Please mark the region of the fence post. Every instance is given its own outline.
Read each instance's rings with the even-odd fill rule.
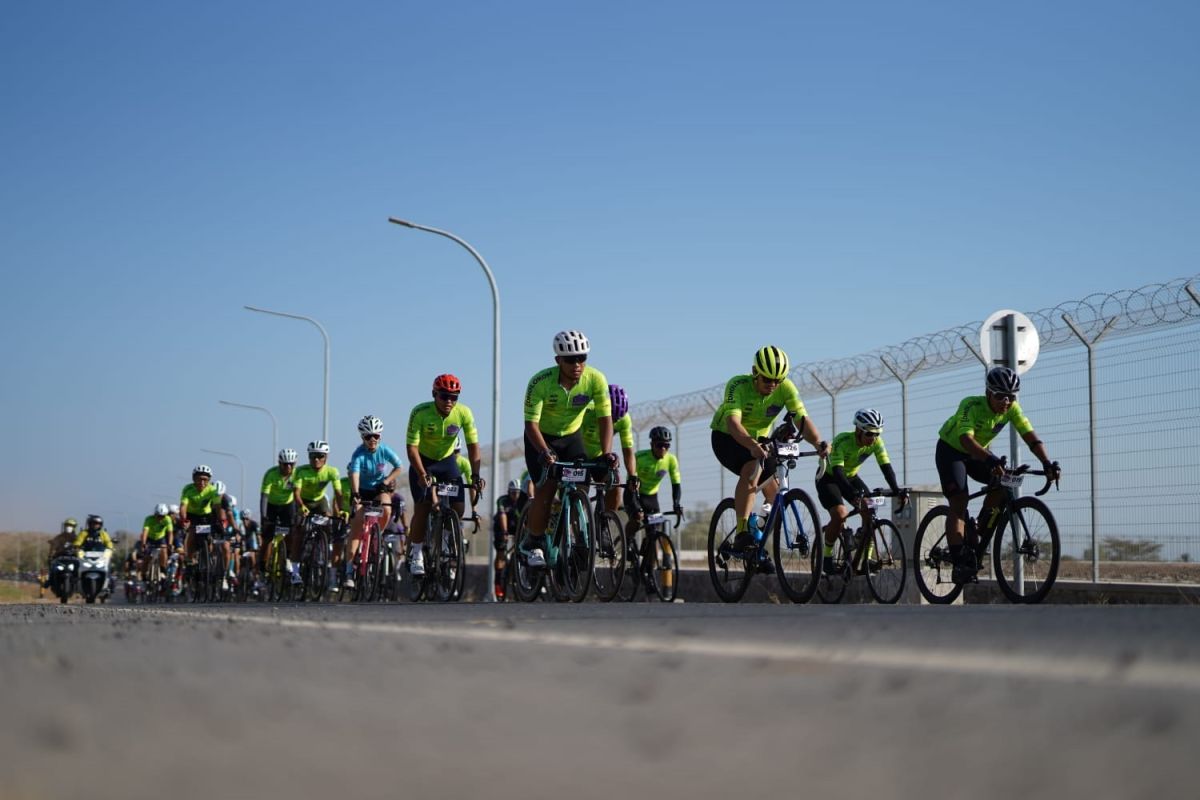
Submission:
[[[718,468],[720,487],[720,496],[723,500],[726,497],[725,490],[726,477],[725,479],[726,469],[718,463]],[[702,398],[712,411],[715,414],[719,406],[714,404],[706,395]]]
[[[1063,313],[1061,318],[1086,348],[1088,376],[1088,412],[1090,487],[1090,510],[1092,553],[1092,583],[1099,583],[1098,513],[1096,488],[1097,480],[1097,461],[1095,443],[1096,438],[1095,413],[1094,345],[1103,337],[1117,320],[1116,316],[1110,318],[1099,333],[1090,341],[1077,326],[1068,314]]]
[[[909,379],[918,372],[927,360],[923,356],[920,362],[904,376],[891,364],[887,360],[884,356],[880,356],[880,360],[884,365],[897,379],[900,383],[902,388],[902,434],[903,438],[902,453],[902,466],[903,472],[902,479],[903,485],[908,486],[907,470],[909,437],[908,432],[908,400],[907,383]]]

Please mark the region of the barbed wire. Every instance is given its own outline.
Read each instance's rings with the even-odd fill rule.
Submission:
[[[1192,285],[1200,280],[1200,274],[1187,278],[1109,293],[1096,293],[1046,309],[1025,313],[1037,328],[1042,352],[1081,343],[1065,318],[1069,319],[1089,341],[1107,329],[1106,337],[1200,320],[1200,292]],[[850,357],[806,363],[795,366],[788,375],[802,392],[834,392],[894,381],[900,376],[908,379],[917,374],[946,369],[977,360],[971,349],[977,340],[983,319]],[[660,424],[678,425],[691,420],[710,417],[720,403],[725,385],[721,384],[657,400],[633,404],[629,410],[639,429]],[[501,459],[508,460],[524,454],[522,437],[501,443]]]

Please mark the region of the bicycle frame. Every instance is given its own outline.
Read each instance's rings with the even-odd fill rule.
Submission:
[[[760,528],[764,535],[759,541],[755,555],[758,561],[764,561],[767,557],[767,532],[773,530],[779,516],[784,512],[778,500],[790,490],[790,472],[797,467],[797,458],[819,456],[818,451],[800,452],[798,440],[789,442],[768,442],[774,451],[776,459],[776,469],[772,477],[778,482],[776,501],[772,506]],[[787,549],[794,549],[799,546],[789,527],[783,525],[784,543]],[[823,475],[825,462],[822,457],[817,472],[818,479]],[[809,545],[813,546],[818,530],[809,534]],[[757,492],[766,481],[761,481],[756,489]],[[806,533],[799,530],[800,535]]]

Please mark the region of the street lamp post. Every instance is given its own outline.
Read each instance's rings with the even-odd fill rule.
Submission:
[[[454,241],[468,251],[476,260],[482,268],[491,288],[493,303],[493,360],[492,465],[488,508],[495,509],[497,500],[498,473],[500,462],[500,426],[499,422],[501,381],[500,356],[500,303],[498,289],[493,272],[478,251],[460,237],[446,231],[395,218],[389,217],[388,221],[394,224],[439,235]],[[494,536],[489,538],[489,547],[487,591],[489,600],[495,601],[494,584],[495,545]]]
[[[270,418],[272,426],[272,449],[271,456],[267,463],[274,463],[278,452],[277,431],[277,421],[275,416],[270,410],[265,407],[237,402],[224,400],[219,400],[219,403],[230,406],[261,411],[266,413]]]
[[[245,469],[244,464],[241,458],[235,454],[230,452],[201,448],[202,452],[219,455],[231,458],[237,461],[241,472],[240,491],[243,503],[245,503]]]
[[[322,437],[324,441],[329,442],[328,426],[329,408],[330,345],[329,335],[324,327],[316,320],[307,316],[265,309],[244,304],[244,308],[248,310],[277,316],[306,321],[317,327],[324,339],[324,388],[323,411],[323,432]]]

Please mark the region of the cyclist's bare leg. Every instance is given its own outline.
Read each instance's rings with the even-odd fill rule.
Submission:
[[[828,546],[835,544],[844,526],[845,521],[848,517],[848,513],[845,505],[840,504],[830,509],[827,509],[830,514],[830,522],[823,528],[824,532],[824,543]]]
[[[740,473],[734,496],[735,509],[740,527],[741,521],[748,518],[753,509],[755,498],[757,480],[761,471],[761,466],[758,461],[751,459],[744,464]]]
[[[965,491],[958,491],[947,496],[950,514],[946,524],[946,538],[948,546],[956,548],[962,545],[964,536],[964,530],[969,494]]]
[[[608,511],[616,512],[620,506],[622,495],[622,486],[615,486],[607,492],[605,499],[605,506]]]
[[[424,543],[428,517],[432,509],[432,500],[427,500],[419,502],[415,502],[413,508],[413,514],[408,534],[409,542],[415,545]]]
[[[293,526],[286,538],[287,549],[289,558],[295,563],[299,561],[302,546],[303,536],[303,529],[299,526]]]
[[[546,481],[538,490],[536,495],[531,499],[528,511],[529,517],[529,530],[532,535],[539,536],[545,534],[549,519],[549,510],[552,498],[557,494],[558,482],[550,475]]]

